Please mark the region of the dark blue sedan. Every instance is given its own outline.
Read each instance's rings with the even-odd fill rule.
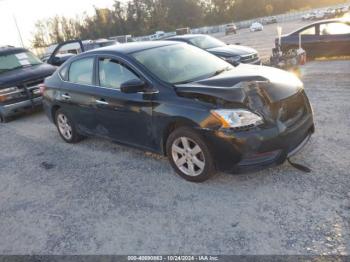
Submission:
[[[97,136],[107,138],[120,143],[168,156],[170,163],[178,174],[189,181],[200,182],[210,178],[216,171],[239,172],[245,170],[254,170],[283,163],[286,159],[295,154],[305,145],[314,130],[313,115],[309,101],[304,91],[302,82],[296,76],[284,71],[267,67],[241,64],[235,67],[202,49],[186,44],[168,41],[157,41],[125,44],[98,49],[78,55],[68,61],[51,77],[46,80],[43,90],[44,106],[47,115],[56,126],[62,139],[69,143],[75,143],[87,136]]]
[[[299,42],[301,39],[301,46],[307,52],[307,56],[312,58],[319,57],[342,56],[350,56],[350,22],[342,19],[333,19],[331,20],[327,20],[321,21],[311,24],[299,29],[296,31],[286,35],[283,35],[281,39],[281,49],[284,53],[291,49],[297,49],[299,46]],[[276,44],[278,43],[278,39],[276,39]]]

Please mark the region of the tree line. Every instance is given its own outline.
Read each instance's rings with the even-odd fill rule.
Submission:
[[[93,15],[84,14],[83,16],[74,18],[67,18],[63,16],[56,16],[50,19],[36,21],[34,36],[32,41],[33,47],[42,47],[51,44],[73,39],[92,39],[105,38],[113,36],[129,34],[136,36],[143,35],[152,34],[156,31],[173,31],[177,28],[188,27],[195,27],[215,25],[265,16],[278,14],[296,10],[311,8],[346,2],[346,0],[130,0],[123,2],[119,0],[115,0],[112,8],[108,9],[95,8]]]

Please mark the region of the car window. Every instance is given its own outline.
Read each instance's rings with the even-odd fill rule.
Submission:
[[[74,83],[83,84],[93,84],[93,72],[94,58],[85,58],[72,62],[69,71],[69,81]]]
[[[301,35],[316,35],[316,27],[314,26],[309,28],[308,28],[303,31],[300,32]]]
[[[61,46],[57,52],[56,55],[74,54],[74,55],[82,53],[81,47],[79,42],[75,42],[71,43],[68,43]]]
[[[119,63],[118,61],[108,58],[102,58],[100,59],[99,60],[99,76],[100,86],[110,88],[116,89],[120,89],[121,84],[122,84],[128,81],[136,79],[140,79],[134,73],[124,66]]]
[[[350,25],[343,23],[339,23],[339,22],[337,23],[331,23],[321,24],[320,27],[320,34],[323,35],[335,35],[350,34]]]
[[[68,67],[67,65],[63,67],[59,72],[60,75],[63,80],[67,81],[68,79]]]

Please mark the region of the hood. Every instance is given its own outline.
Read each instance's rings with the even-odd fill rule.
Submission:
[[[176,93],[180,96],[211,104],[216,108],[224,109],[241,108],[247,109],[260,115],[264,118],[266,124],[276,125],[281,131],[299,121],[303,117],[311,110],[309,104],[308,100],[303,90],[303,84],[297,77],[290,73],[274,68],[241,64],[241,65],[218,76],[186,84],[175,86]]]
[[[0,74],[0,89],[5,88],[11,86],[17,86],[22,84],[25,82],[38,79],[47,77],[51,75],[55,72],[56,68],[56,67],[44,63],[42,64],[28,67],[20,68],[15,70]]]
[[[217,76],[186,84],[176,85],[176,91],[181,95],[201,95],[218,98],[218,100],[243,104],[247,99],[251,92],[256,92],[272,103],[278,101],[282,100],[294,95],[303,88],[303,84],[297,77],[290,73],[282,70],[270,67],[241,64],[240,65]]]
[[[207,51],[216,55],[227,56],[225,57],[238,56],[238,55],[241,56],[248,55],[257,53],[258,52],[254,49],[249,47],[237,45],[229,45],[225,46],[207,49]]]

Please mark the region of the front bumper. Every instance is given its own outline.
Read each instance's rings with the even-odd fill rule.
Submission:
[[[208,142],[216,164],[217,170],[230,173],[241,173],[261,170],[265,168],[282,164],[290,157],[296,154],[306,145],[314,131],[314,124],[312,115],[310,114],[297,124],[282,131],[277,127],[266,129],[243,131],[236,132],[231,130],[204,131],[203,134]]]
[[[14,103],[2,105],[0,105],[0,114],[5,117],[9,117],[26,111],[34,108],[39,107],[42,105],[42,97],[38,97],[36,98],[30,99]]]

